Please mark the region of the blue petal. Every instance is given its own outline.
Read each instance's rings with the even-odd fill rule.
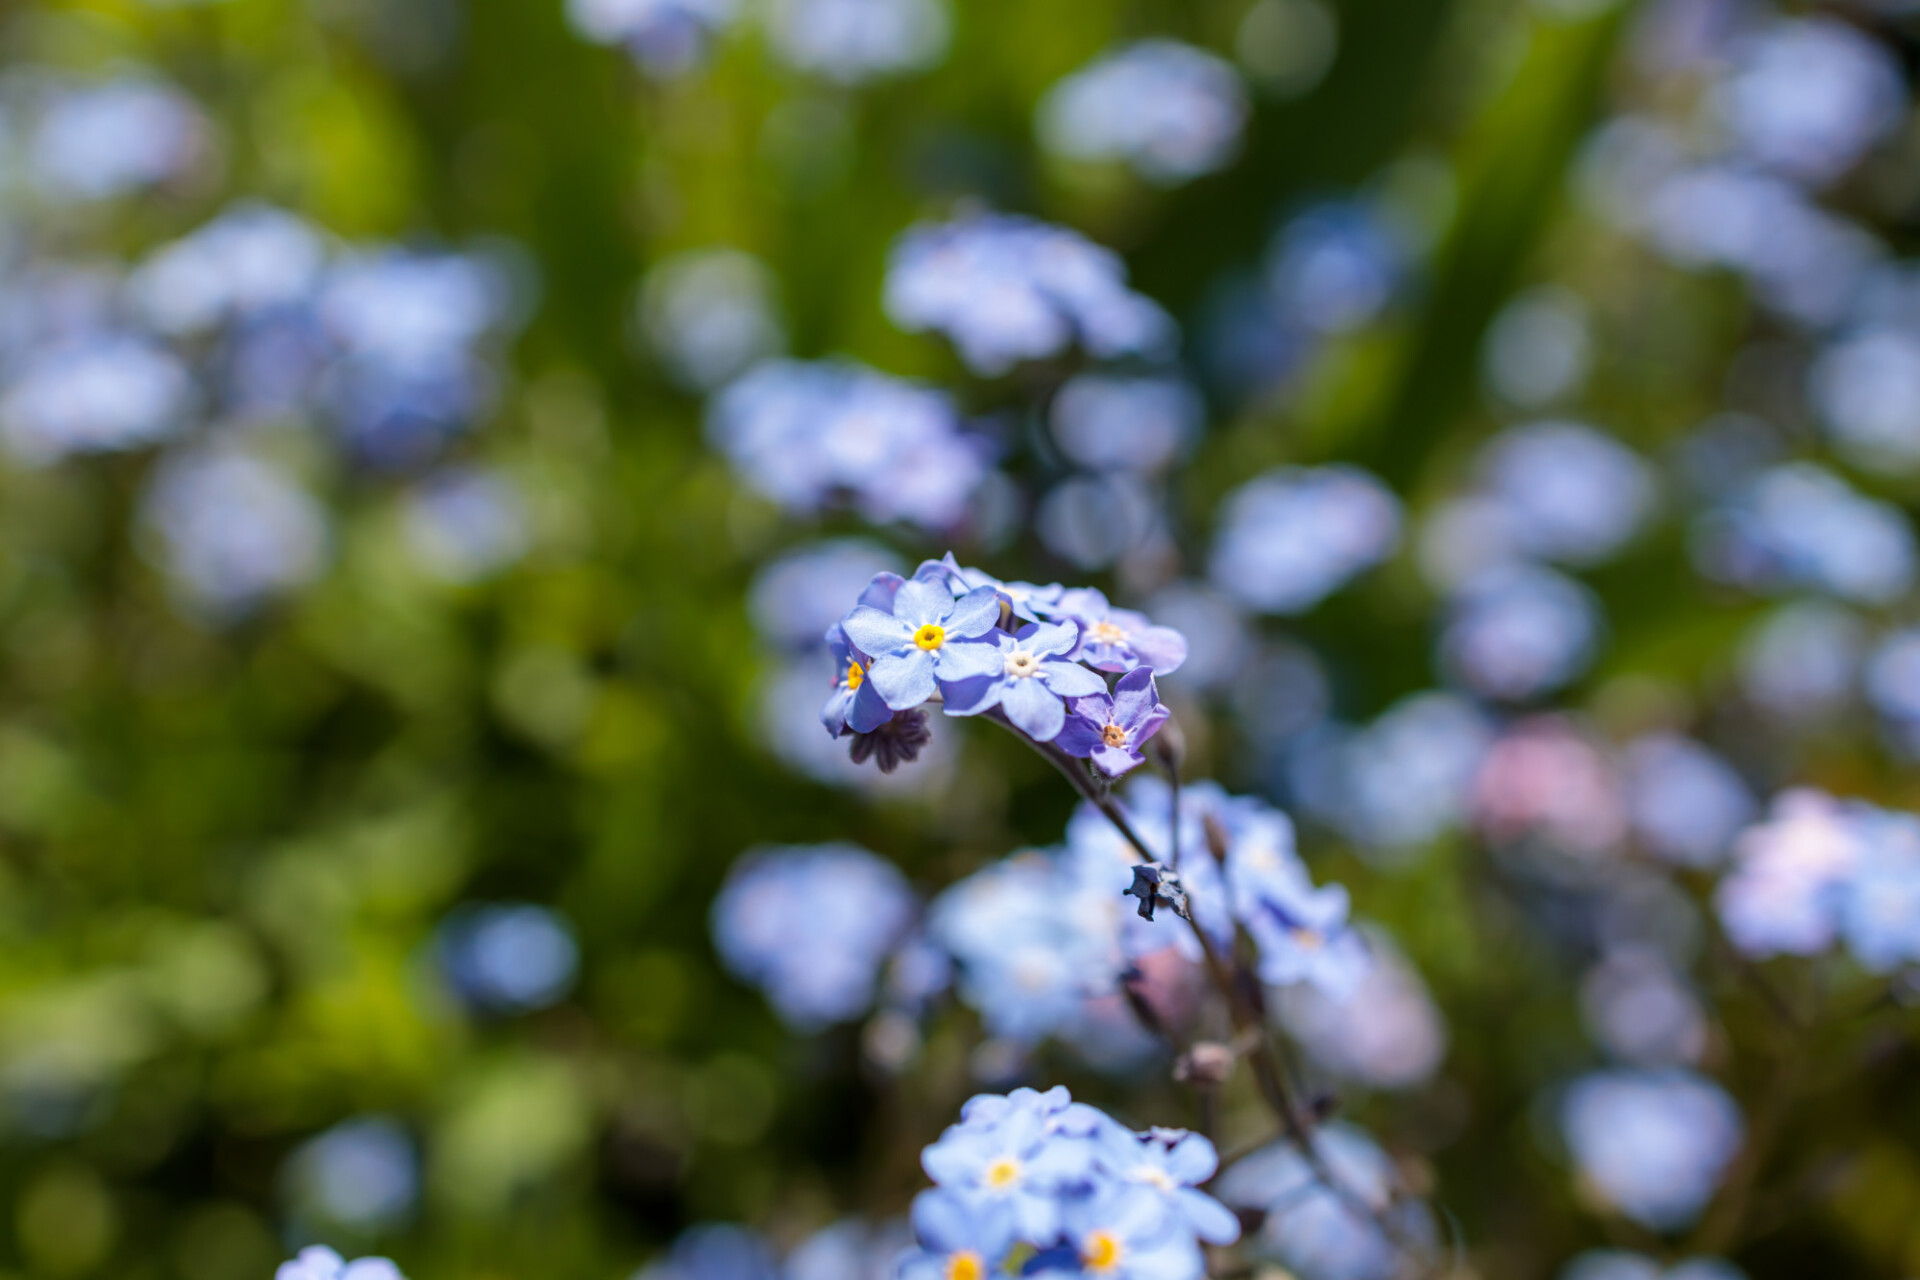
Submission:
[[[868,683],[875,687],[887,706],[895,710],[903,710],[918,706],[933,696],[935,691],[934,665],[930,654],[911,648],[908,652],[878,657],[867,674]]]
[[[848,722],[849,713],[853,705],[856,695],[841,685],[835,689],[822,709],[821,719],[831,736],[838,738]]]
[[[953,608],[954,601],[951,591],[942,583],[931,582],[921,579],[911,579],[901,585],[894,598],[894,616],[907,626],[908,632],[930,623],[940,623]]]
[[[1200,1238],[1214,1244],[1229,1244],[1238,1238],[1241,1228],[1237,1217],[1224,1205],[1214,1198],[1192,1188],[1181,1188],[1177,1194],[1180,1212],[1187,1223]]]
[[[1092,671],[1075,663],[1057,659],[1052,659],[1041,663],[1039,675],[1053,692],[1064,697],[1085,697],[1108,692],[1105,680]]]
[[[962,640],[945,644],[936,653],[935,666],[938,679],[943,682],[964,680],[982,677],[997,677],[1003,674],[1005,661],[1000,644],[984,641]]]
[[[984,586],[971,591],[954,604],[944,625],[952,635],[970,638],[983,636],[998,624],[1001,612],[999,593],[992,586]]]
[[[1022,647],[1043,657],[1068,654],[1079,644],[1080,631],[1074,624],[1045,622],[1033,624],[1021,630],[1017,635]]]
[[[841,627],[855,647],[864,653],[878,657],[910,645],[913,628],[898,618],[867,606],[858,607],[842,621]]]
[[[867,680],[853,697],[845,715],[845,723],[857,733],[870,733],[891,719],[893,713],[872,681]]]
[[[1023,732],[1038,742],[1049,742],[1059,734],[1065,723],[1065,706],[1038,678],[1008,680],[1001,692],[1000,702],[1010,721]]]
[[[942,696],[947,715],[962,716],[979,714],[999,705],[1006,681],[997,675],[950,682],[942,687]]]

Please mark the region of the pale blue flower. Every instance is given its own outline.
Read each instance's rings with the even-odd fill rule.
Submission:
[[[280,1265],[276,1271],[275,1280],[405,1280],[394,1263],[384,1257],[367,1257],[348,1262],[332,1249],[324,1246],[310,1246],[301,1250],[295,1259]]]
[[[920,1192],[914,1199],[911,1214],[914,1234],[919,1247],[898,1260],[897,1280],[1004,1280],[1006,1274],[1001,1265],[1015,1238],[1015,1216],[1007,1198],[990,1195],[962,1195],[943,1188]]]
[[[1092,1172],[1095,1139],[1100,1125],[1113,1123],[1091,1107],[1073,1103],[1064,1087],[1042,1093],[1022,1088],[1009,1095],[977,1095],[963,1107],[960,1120],[922,1152],[922,1166],[941,1189],[1005,1206],[1018,1238],[1042,1248],[1053,1243],[1061,1231],[1065,1189],[1085,1186]]]
[[[946,584],[917,577],[900,585],[888,609],[860,604],[841,623],[843,631],[855,649],[874,658],[866,674],[890,709],[903,710],[921,705],[951,683],[986,678],[1001,671],[1004,664],[998,645],[988,642],[1000,618],[999,596],[992,587],[979,587],[956,599]]]
[[[1607,1071],[1584,1076],[1568,1089],[1560,1109],[1562,1132],[1585,1183],[1625,1216],[1652,1230],[1673,1230],[1691,1224],[1710,1199],[1742,1143],[1743,1125],[1739,1109],[1727,1093],[1708,1079],[1681,1069],[1652,1071]]]
[[[1397,544],[1401,526],[1400,503],[1386,486],[1367,473],[1343,465],[1315,469],[1284,467],[1258,476],[1225,497],[1209,569],[1211,580],[1234,599],[1259,612],[1287,614],[1305,613],[1354,576],[1385,559]]]
[[[965,655],[965,666],[957,657],[942,670],[942,691],[949,715],[976,715],[999,707],[1013,725],[1038,742],[1051,742],[1066,724],[1066,699],[1106,693],[1102,677],[1069,659],[1081,637],[1076,625],[1060,623],[1033,623],[1013,635],[994,630],[986,636],[991,645],[952,645],[953,651]]]
[[[1102,1187],[1089,1197],[1071,1202],[1066,1208],[1065,1225],[1069,1245],[1077,1251],[1083,1274],[1107,1280],[1203,1280],[1206,1273],[1205,1258],[1192,1233],[1179,1227],[1166,1200],[1151,1190],[1136,1186]]]
[[[1235,67],[1217,56],[1170,39],[1152,37],[1109,52],[1052,87],[1036,111],[1036,127],[1042,145],[1054,154],[1074,160],[1123,162],[1152,183],[1172,187],[1225,166],[1235,155],[1250,104]]]
[[[1225,1245],[1237,1240],[1241,1228],[1237,1219],[1222,1203],[1196,1188],[1212,1179],[1219,1162],[1213,1143],[1202,1135],[1183,1130],[1156,1128],[1144,1133],[1134,1133],[1116,1124],[1100,1131],[1097,1159],[1103,1172],[1124,1185],[1144,1187],[1163,1200],[1166,1211],[1182,1230],[1210,1244]]]

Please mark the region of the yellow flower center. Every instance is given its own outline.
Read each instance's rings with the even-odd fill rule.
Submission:
[[[985,1273],[985,1267],[979,1254],[969,1250],[961,1250],[950,1255],[946,1264],[944,1280],[981,1280]]]
[[[858,690],[864,681],[864,669],[858,661],[850,659],[845,678],[845,682],[849,690]]]
[[[1004,673],[1009,677],[1022,679],[1029,678],[1038,673],[1039,658],[1031,652],[1016,650],[1007,655],[1003,665]]]
[[[1082,1251],[1084,1264],[1092,1273],[1111,1272],[1119,1266],[1123,1250],[1121,1244],[1109,1231],[1096,1230],[1089,1233],[1084,1240]]]
[[[1291,937],[1295,944],[1307,950],[1316,950],[1324,945],[1325,940],[1322,934],[1314,930],[1302,927],[1290,929]]]
[[[1010,1186],[1020,1178],[1021,1167],[1018,1161],[1010,1157],[1001,1157],[989,1165],[986,1171],[984,1181],[988,1187],[997,1190],[1002,1190]]]
[[[1102,621],[1092,624],[1087,631],[1088,639],[1097,644],[1119,645],[1125,642],[1128,632],[1110,621]]]
[[[1125,749],[1128,744],[1128,732],[1122,727],[1116,724],[1109,723],[1102,728],[1102,739],[1105,745],[1109,747]]]
[[[913,643],[922,650],[931,652],[939,649],[944,643],[946,632],[942,626],[931,622],[920,627],[913,635]]]

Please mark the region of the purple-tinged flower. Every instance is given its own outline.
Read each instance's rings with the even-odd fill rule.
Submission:
[[[643,1269],[633,1280],[779,1280],[780,1270],[766,1241],[754,1230],[730,1223],[709,1222],[692,1225],[678,1236],[664,1255]]]
[[[1117,778],[1145,761],[1140,747],[1170,718],[1170,712],[1160,703],[1152,671],[1143,665],[1120,678],[1111,694],[1101,693],[1074,699],[1071,715],[1057,740],[1062,750],[1072,757],[1090,759],[1108,778]]]
[[[998,1280],[1006,1274],[999,1265],[1014,1241],[1013,1216],[1006,1202],[997,1198],[964,1196],[936,1188],[916,1195],[911,1212],[914,1234],[920,1248],[901,1258],[898,1269],[899,1280]]]
[[[1102,671],[1121,672],[1144,666],[1161,676],[1176,672],[1188,655],[1187,639],[1172,628],[1155,626],[1141,613],[1114,608],[1099,589],[1085,588],[1066,592],[1058,603],[1061,615],[1081,622],[1082,640],[1075,657]]]
[[[988,637],[993,644],[955,646],[965,651],[964,662],[977,665],[943,689],[948,715],[976,715],[1000,706],[1013,725],[1040,743],[1056,739],[1066,723],[1065,698],[1078,698],[1106,692],[1103,678],[1067,658],[1080,640],[1076,627],[1062,623],[1033,623],[1013,635],[995,631]],[[961,660],[949,663],[949,670],[961,671]],[[982,649],[993,656],[990,660],[979,656]]]
[[[1104,1280],[1202,1280],[1205,1274],[1205,1259],[1196,1241],[1184,1231],[1170,1229],[1169,1210],[1162,1198],[1150,1190],[1138,1187],[1104,1188],[1090,1198],[1073,1202],[1067,1209],[1067,1228],[1071,1245],[1077,1250],[1084,1275]]]
[[[836,624],[825,635],[834,670],[834,688],[822,712],[823,722],[829,734],[837,739],[849,727],[857,734],[870,734],[891,719],[894,714],[865,673],[870,660],[854,648],[840,625]]]
[[[1102,1169],[1123,1184],[1143,1186],[1157,1195],[1175,1220],[1195,1236],[1212,1244],[1230,1244],[1238,1238],[1241,1226],[1233,1213],[1217,1200],[1195,1188],[1212,1178],[1219,1164],[1214,1144],[1202,1135],[1183,1130],[1156,1127],[1145,1133],[1133,1133],[1117,1125],[1101,1130],[1096,1155]]]
[[[983,676],[995,667],[992,646],[964,643],[983,639],[996,627],[1000,614],[998,594],[991,588],[981,587],[956,600],[945,584],[920,578],[901,583],[887,608],[863,602],[840,625],[853,648],[874,657],[866,675],[890,708],[904,711],[932,698],[937,684]]]

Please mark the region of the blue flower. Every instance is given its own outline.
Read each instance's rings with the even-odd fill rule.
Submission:
[[[1101,1123],[1111,1123],[1096,1109],[1072,1102],[1066,1089],[1057,1087],[1044,1093],[1022,1088],[1008,1095],[977,1095],[962,1107],[961,1120],[922,1152],[922,1166],[939,1187],[1006,1206],[1018,1238],[1043,1248],[1060,1236],[1063,1190],[1086,1185],[1091,1175],[1094,1141]]]
[[[1390,1280],[1405,1273],[1401,1251],[1379,1223],[1389,1219],[1402,1235],[1419,1241],[1433,1238],[1432,1217],[1419,1201],[1395,1198],[1394,1169],[1389,1157],[1359,1129],[1337,1122],[1316,1129],[1311,1140],[1319,1161],[1363,1207],[1327,1186],[1293,1143],[1279,1141],[1243,1157],[1221,1176],[1215,1188],[1226,1204],[1266,1213],[1261,1233],[1244,1246],[1257,1256],[1274,1258],[1299,1275],[1324,1280]]]
[[[1151,1190],[1139,1187],[1110,1187],[1069,1206],[1066,1220],[1071,1244],[1077,1249],[1084,1275],[1102,1280],[1201,1280],[1205,1273],[1205,1258],[1192,1235],[1176,1228],[1165,1201]]]
[[[1213,1143],[1202,1135],[1178,1129],[1155,1128],[1141,1135],[1114,1124],[1100,1133],[1097,1158],[1102,1169],[1123,1184],[1143,1186],[1161,1198],[1174,1220],[1195,1236],[1212,1244],[1230,1244],[1239,1237],[1240,1225],[1233,1213],[1217,1200],[1195,1188],[1213,1177],[1219,1161]]]
[[[1066,592],[1059,605],[1061,615],[1081,622],[1082,644],[1075,656],[1097,669],[1113,672],[1129,671],[1145,665],[1158,675],[1172,674],[1187,658],[1188,646],[1185,637],[1171,628],[1155,626],[1141,613],[1113,608],[1103,593],[1096,589],[1086,588]]]
[[[888,707],[900,711],[918,706],[935,695],[937,679],[941,684],[982,676],[997,665],[993,646],[964,642],[981,640],[993,630],[1000,617],[999,599],[993,588],[981,587],[956,600],[946,584],[917,577],[900,585],[888,608],[862,603],[843,620],[841,627],[854,648],[874,658],[866,674]]]
[[[347,1262],[335,1251],[324,1246],[311,1246],[301,1250],[295,1259],[282,1264],[277,1268],[275,1280],[404,1280],[394,1262],[382,1257],[367,1257]]]
[[[958,1194],[937,1189],[920,1193],[913,1202],[911,1214],[915,1237],[920,1247],[902,1258],[897,1271],[899,1280],[995,1280],[1006,1275],[1000,1265],[1014,1240],[1013,1216],[1004,1200]]]
[[[1108,778],[1117,778],[1145,761],[1140,747],[1170,718],[1170,712],[1160,703],[1151,669],[1142,666],[1120,678],[1111,694],[1101,693],[1073,700],[1071,716],[1056,741],[1069,756],[1090,759]]]
[[[963,677],[943,690],[949,715],[976,715],[999,706],[1015,726],[1038,742],[1050,742],[1059,735],[1067,720],[1063,698],[1079,698],[1107,692],[1102,678],[1066,658],[1078,644],[1079,634],[1075,626],[1058,623],[1034,623],[1011,635],[995,631],[991,658],[982,658],[976,651],[988,646],[968,646],[967,662],[976,664]],[[958,662],[949,669],[960,670]]]
[[[1585,1186],[1627,1217],[1647,1228],[1664,1231],[1688,1226],[1708,1203],[1743,1141],[1743,1121],[1736,1103],[1712,1081],[1687,1071],[1670,1069],[1655,1071],[1606,1071],[1584,1076],[1568,1089],[1560,1110],[1562,1131]]]
[[[780,1270],[766,1242],[754,1231],[731,1223],[699,1223],[680,1233],[664,1257],[645,1267],[633,1280],[779,1280]]]
[[[863,1015],[872,1005],[879,972],[890,951],[907,934],[916,910],[914,895],[898,869],[856,845],[834,844],[766,850],[748,854],[731,870],[710,914],[716,948],[730,972],[761,989],[784,1021],[802,1031]]]
[[[892,718],[894,713],[865,674],[871,660],[852,646],[841,626],[837,624],[825,634],[834,670],[833,691],[822,711],[822,720],[829,733],[837,739],[850,726],[856,733],[871,733]]]
[[[1348,997],[1363,977],[1370,960],[1365,943],[1348,926],[1349,898],[1345,887],[1331,884],[1316,889],[1297,862],[1261,875],[1233,874],[1234,909],[1259,948],[1258,975],[1267,985],[1286,986],[1306,980],[1336,1000]]]

